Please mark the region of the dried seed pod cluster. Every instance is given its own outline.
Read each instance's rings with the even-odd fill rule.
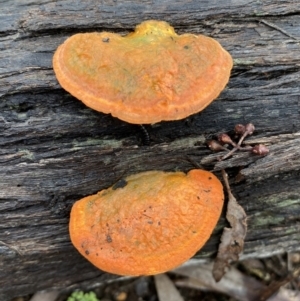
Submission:
[[[265,145],[261,144],[256,145],[252,146],[242,146],[243,141],[247,136],[252,135],[255,129],[254,125],[251,123],[245,124],[247,125],[238,124],[235,126],[234,131],[238,138],[237,142],[233,141],[231,137],[227,133],[222,133],[218,136],[218,140],[209,140],[207,143],[209,148],[214,151],[220,151],[224,150],[229,151],[220,160],[224,160],[228,158],[233,155],[236,151],[249,151],[257,155],[263,156],[269,154],[269,149]],[[233,147],[230,149],[228,149],[226,145]]]
[[[73,244],[82,255],[97,267],[108,272],[121,275],[151,275],[165,272],[178,266],[193,256],[207,241],[216,225],[222,210],[224,197],[222,183],[211,173],[203,170],[195,169],[186,174],[182,172],[173,172],[151,171],[132,175],[110,187],[76,202],[72,208],[69,227],[71,240]]]

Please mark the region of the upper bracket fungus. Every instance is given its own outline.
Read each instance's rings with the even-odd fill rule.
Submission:
[[[144,22],[137,26],[134,32],[124,36],[108,32],[76,34],[67,39],[63,44],[59,46],[53,57],[53,67],[57,78],[62,87],[91,108],[104,113],[110,113],[114,116],[129,123],[142,124],[156,123],[165,120],[179,120],[202,110],[212,102],[225,87],[229,79],[232,66],[232,59],[229,53],[214,39],[201,35],[187,34],[177,35],[172,27],[167,22],[150,20]]]
[[[77,201],[72,208],[69,227],[71,240],[73,244],[81,254],[97,267],[108,272],[121,275],[149,275],[162,273],[178,266],[193,256],[205,243],[209,238],[219,218],[222,209],[224,197],[222,184],[212,173],[202,170],[195,169],[186,174],[182,172],[173,172],[151,171],[132,175],[109,188]]]

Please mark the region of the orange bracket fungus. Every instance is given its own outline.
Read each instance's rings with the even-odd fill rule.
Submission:
[[[207,106],[217,97],[227,84],[232,66],[232,59],[230,55],[216,40],[202,35],[188,34],[177,35],[174,30],[167,22],[151,20],[144,22],[137,26],[134,32],[124,36],[108,32],[76,34],[67,39],[56,51],[53,60],[53,67],[57,78],[62,87],[91,108],[104,113],[110,113],[114,116],[129,123],[141,124],[154,123],[165,120],[179,120],[202,110]]]
[[[162,273],[178,266],[193,256],[205,243],[209,238],[219,218],[222,209],[224,197],[222,183],[211,173],[203,170],[195,169],[187,173],[177,172],[150,171],[132,175],[118,182],[111,187],[77,201],[72,208],[69,227],[71,240],[73,244],[82,255],[98,268],[104,271],[120,275],[149,275]]]

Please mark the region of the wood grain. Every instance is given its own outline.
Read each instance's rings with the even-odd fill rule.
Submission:
[[[246,238],[244,257],[262,257],[281,252],[292,252],[300,249],[300,117],[300,90],[299,86],[300,68],[300,3],[293,1],[195,1],[135,1],[100,1],[96,4],[89,1],[8,1],[0,2],[0,165],[0,300],[8,300],[15,296],[32,293],[37,290],[52,288],[90,287],[117,277],[99,271],[82,258],[71,245],[68,233],[68,215],[71,204],[79,198],[110,186],[123,176],[146,170],[188,170],[193,168],[192,160],[206,169],[217,171],[225,167],[230,176],[233,193],[248,215],[248,232]],[[228,86],[218,99],[202,112],[181,121],[160,123],[147,127],[150,137],[150,146],[143,145],[141,128],[89,109],[60,88],[53,73],[51,60],[55,49],[70,35],[79,32],[107,30],[122,33],[130,32],[135,25],[146,19],[160,19],[170,22],[179,33],[189,32],[206,34],[218,40],[234,57],[234,68]],[[217,163],[216,156],[207,149],[204,139],[232,130],[235,124],[252,122],[256,128],[255,134],[246,141],[267,144],[271,153],[265,157],[256,157],[247,153],[238,153],[226,161]],[[207,258],[215,255],[222,228],[226,224],[223,216],[209,242],[198,254],[197,258]],[[237,175],[244,178],[236,183]]]

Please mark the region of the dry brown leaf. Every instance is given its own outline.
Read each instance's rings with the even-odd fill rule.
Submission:
[[[261,293],[266,287],[262,282],[244,274],[235,268],[233,267],[228,271],[221,281],[217,282],[213,279],[212,272],[213,264],[195,263],[190,262],[190,265],[185,265],[178,268],[171,272],[188,278],[176,280],[175,284],[179,286],[197,289],[204,291],[208,291],[217,292],[230,296],[236,300],[243,301],[258,301]]]
[[[271,297],[266,300],[269,301],[300,301],[300,292],[298,291],[290,290],[282,288],[278,291],[278,292]]]
[[[295,296],[294,300],[293,298],[288,299],[288,295],[292,296],[292,294],[287,294],[287,290],[285,291],[283,290],[283,286],[295,279],[299,278],[300,272],[300,268],[296,268],[293,272],[288,274],[282,279],[278,281],[274,281],[267,287],[263,290],[262,289],[261,295],[259,301],[283,301],[288,300],[292,301],[295,300],[299,300],[300,295],[295,292]]]
[[[159,301],[170,301],[168,300],[177,301],[184,301],[184,300],[177,289],[173,283],[166,274],[159,274],[154,276],[155,284],[157,292],[159,299]]]
[[[222,175],[224,180],[228,195],[228,201],[226,218],[230,224],[231,228],[224,228],[219,247],[217,256],[215,260],[212,273],[215,280],[219,282],[225,273],[226,267],[233,261],[237,261],[239,258],[239,254],[243,252],[244,246],[244,239],[246,235],[247,227],[246,218],[247,218],[246,214],[244,210],[237,202],[231,191],[228,181],[228,177],[225,171],[226,170],[222,170]]]

